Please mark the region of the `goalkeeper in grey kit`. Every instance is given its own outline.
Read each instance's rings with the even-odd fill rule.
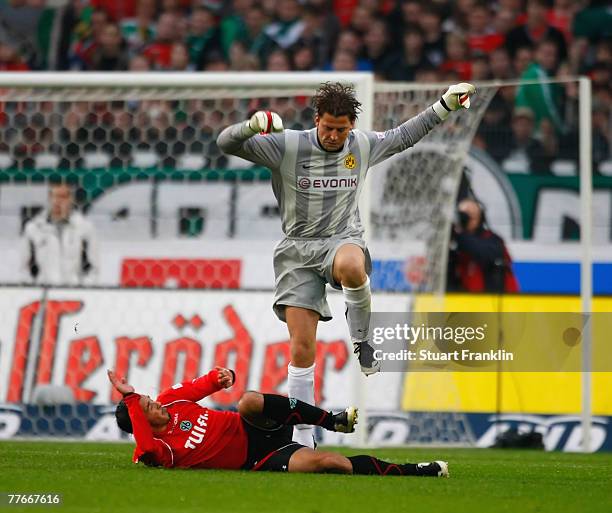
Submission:
[[[229,126],[221,132],[217,140],[218,147],[226,153],[241,157],[271,170],[273,191],[278,202],[285,236],[274,250],[275,294],[273,306],[276,315],[287,324],[290,336],[290,363],[288,367],[288,395],[314,405],[314,367],[317,323],[332,319],[326,297],[326,283],[343,292],[350,335],[364,375],[379,371],[379,362],[373,358],[373,350],[369,343],[369,330],[371,297],[369,276],[371,265],[359,216],[358,201],[369,168],[414,145],[453,111],[470,107],[469,96],[475,92],[474,86],[466,83],[451,86],[434,105],[395,128],[384,132],[364,131],[354,127],[361,106],[351,85],[327,82],[320,87],[313,99],[315,128],[307,130],[284,130],[280,116],[274,112],[258,111],[249,120]],[[293,437],[296,442],[313,447],[312,426],[298,426]]]

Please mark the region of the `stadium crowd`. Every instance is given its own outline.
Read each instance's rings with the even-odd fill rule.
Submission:
[[[0,0],[0,71],[45,70],[101,71],[255,71],[325,70],[334,71],[371,70],[379,80],[433,82],[480,81],[490,79],[525,79],[560,78],[585,74],[593,79],[593,151],[596,171],[600,163],[610,158],[610,105],[612,101],[612,10],[601,0],[456,0],[124,0]],[[577,160],[577,84],[545,84],[526,87],[502,89],[489,108],[475,142],[512,172],[513,159],[527,163],[532,173],[549,173],[554,159]],[[86,124],[83,117],[72,111],[63,117],[62,133],[56,142],[69,143]],[[113,156],[121,161],[121,142],[134,142],[123,136],[113,147]],[[139,129],[137,114],[123,128],[132,134]],[[26,124],[37,125],[33,115]],[[171,160],[177,156],[168,148]]]

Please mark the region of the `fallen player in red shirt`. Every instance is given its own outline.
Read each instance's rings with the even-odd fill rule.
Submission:
[[[191,381],[178,384],[162,392],[154,402],[150,397],[137,394],[124,378],[118,378],[112,370],[108,371],[109,380],[123,396],[116,409],[117,423],[122,430],[134,434],[136,445],[133,462],[142,462],[150,466],[258,470],[298,472],[330,472],[352,474],[436,476],[448,476],[448,464],[442,461],[414,464],[409,463],[401,464],[389,463],[367,455],[346,457],[337,453],[313,450],[292,441],[293,425],[305,423],[320,426],[328,430],[351,433],[357,421],[357,410],[351,406],[336,415],[293,398],[249,391],[242,396],[238,404],[238,412],[220,411],[201,406],[196,402],[217,391],[232,386],[235,379],[234,371],[217,367],[207,374]]]

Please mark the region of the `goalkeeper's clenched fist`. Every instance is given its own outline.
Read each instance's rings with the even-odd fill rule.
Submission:
[[[282,120],[277,113],[269,111],[257,111],[245,124],[246,131],[250,131],[252,136],[259,133],[264,134],[275,132],[282,132],[284,128]]]
[[[448,90],[443,94],[440,100],[433,105],[433,109],[441,119],[446,119],[451,111],[455,111],[461,108],[470,108],[470,95],[474,94],[476,89],[474,85],[467,83],[461,83],[450,86]]]

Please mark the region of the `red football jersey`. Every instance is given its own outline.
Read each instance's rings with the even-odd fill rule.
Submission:
[[[212,370],[207,374],[191,381],[178,384],[160,394],[157,399],[168,411],[171,417],[165,432],[154,434],[139,403],[140,394],[129,394],[125,400],[132,423],[136,446],[133,457],[133,462],[138,462],[145,454],[156,463],[165,467],[184,467],[230,469],[239,469],[244,464],[247,454],[247,437],[239,413],[220,411],[200,406],[196,402],[219,390],[217,370]]]

